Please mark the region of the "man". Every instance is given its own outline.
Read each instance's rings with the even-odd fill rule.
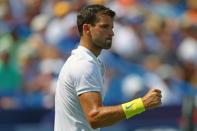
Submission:
[[[55,100],[55,131],[99,131],[99,128],[111,125],[121,120],[128,119],[135,115],[140,113],[148,109],[156,107],[161,104],[161,91],[156,89],[150,91],[142,98],[136,99],[127,103],[121,105],[113,106],[102,106],[102,99],[103,75],[104,71],[102,63],[96,58],[100,53],[102,49],[109,49],[112,43],[113,31],[113,24],[115,13],[111,10],[101,5],[89,5],[80,11],[77,17],[77,22],[80,35],[80,44],[78,48],[72,51],[72,53],[63,67],[60,73],[57,85]]]

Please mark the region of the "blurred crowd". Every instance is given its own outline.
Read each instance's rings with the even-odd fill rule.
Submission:
[[[103,50],[100,56],[106,66],[105,81],[105,88],[106,96],[104,102],[106,104],[116,104],[139,96],[151,88],[159,88],[163,93],[163,106],[170,105],[180,105],[185,95],[196,97],[197,77],[197,2],[194,0],[0,0],[0,109],[12,109],[41,108],[52,109],[54,106],[54,95],[59,71],[73,49],[77,47],[79,43],[79,36],[76,21],[76,16],[79,9],[85,5],[90,4],[103,4],[115,11],[117,13],[114,25],[114,35],[112,48],[108,51]]]

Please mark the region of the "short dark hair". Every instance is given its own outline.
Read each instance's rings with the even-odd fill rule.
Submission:
[[[95,4],[93,5],[89,5],[85,7],[80,10],[77,16],[77,22],[78,30],[81,37],[83,34],[83,24],[89,24],[94,25],[98,20],[96,16],[98,13],[110,16],[110,17],[114,18],[115,14],[115,12],[108,8],[102,5],[99,5]]]

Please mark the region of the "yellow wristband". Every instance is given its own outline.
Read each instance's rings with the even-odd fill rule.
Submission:
[[[128,119],[134,116],[135,115],[136,115],[145,111],[145,108],[141,98],[137,98],[139,99],[136,99],[132,101],[122,104],[122,107],[126,117]]]

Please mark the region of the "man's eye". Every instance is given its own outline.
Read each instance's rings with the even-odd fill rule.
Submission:
[[[109,28],[109,26],[107,25],[103,25],[100,27],[105,28]]]

